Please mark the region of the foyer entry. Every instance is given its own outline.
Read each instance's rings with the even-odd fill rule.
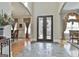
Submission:
[[[51,15],[47,15],[49,16],[38,16],[37,19],[37,41],[42,41],[53,42],[53,16]]]

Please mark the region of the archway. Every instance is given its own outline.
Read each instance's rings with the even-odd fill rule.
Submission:
[[[66,13],[63,18],[63,26],[62,30],[63,28],[62,33],[62,39],[60,40],[65,40],[65,38],[64,31],[65,31],[67,27],[67,23],[70,22],[72,22],[73,25],[73,22],[79,22],[79,14],[78,16],[77,12],[71,11],[70,12]],[[62,43],[62,42],[61,41],[61,43]]]

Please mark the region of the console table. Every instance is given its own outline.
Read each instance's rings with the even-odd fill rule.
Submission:
[[[0,42],[1,50],[0,48],[1,52],[0,57],[10,56],[10,43],[11,39],[10,41],[11,37],[11,25],[6,25],[4,26],[0,26]],[[9,45],[9,55],[6,55],[2,53],[2,52],[4,45]],[[6,49],[5,48],[5,50],[6,50]]]
[[[73,44],[73,40],[77,40],[77,44],[79,44],[79,30],[71,30],[69,31],[70,33],[70,41],[71,39]]]
[[[2,36],[2,38],[0,35],[0,44],[1,48],[0,51],[1,49],[0,57],[8,57],[9,56],[10,58],[10,39],[8,38],[6,38]],[[7,54],[3,54],[2,49],[3,51],[3,45],[6,45],[4,44],[9,45],[8,49],[9,47],[9,55]]]

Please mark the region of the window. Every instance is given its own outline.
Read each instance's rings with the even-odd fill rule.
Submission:
[[[71,21],[69,22],[67,22],[67,27],[65,28],[70,30],[73,29],[79,29],[79,27],[78,22],[74,22],[73,25]]]
[[[69,23],[68,21],[67,24],[65,32],[69,33],[69,30],[79,30],[79,23],[74,21],[75,19],[76,21],[76,16],[73,16],[69,15],[68,19]]]

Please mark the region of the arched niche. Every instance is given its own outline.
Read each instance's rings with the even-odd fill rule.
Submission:
[[[70,12],[64,15],[64,19],[65,21],[69,21],[69,18],[72,19],[76,20],[74,21],[79,21],[79,14],[78,16],[77,12]],[[71,16],[73,18],[68,17]]]
[[[68,22],[72,21],[72,25],[74,21],[77,22],[79,22],[79,15],[75,12],[70,12],[66,14],[64,18],[64,32],[65,30],[67,25],[67,21]]]
[[[79,22],[79,16],[77,12],[71,11],[67,13],[66,13],[63,18],[63,28],[62,39],[65,39],[64,32],[66,30],[67,22],[71,22],[69,21],[75,22],[73,21],[78,22]]]

